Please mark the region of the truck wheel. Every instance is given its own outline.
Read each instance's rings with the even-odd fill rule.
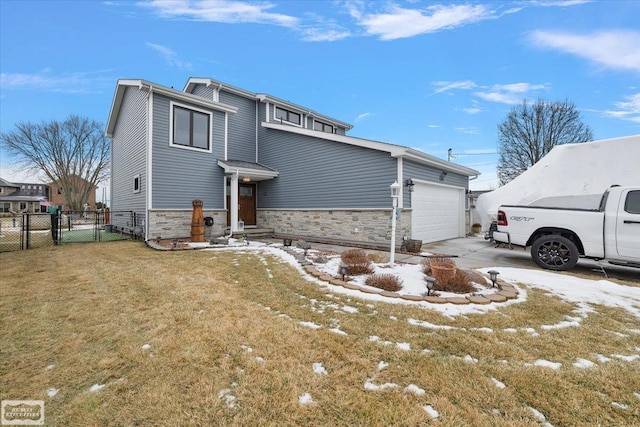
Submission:
[[[557,235],[544,235],[535,240],[531,248],[531,255],[536,264],[543,268],[558,271],[564,271],[573,268],[577,263],[579,255],[576,245],[570,239]]]

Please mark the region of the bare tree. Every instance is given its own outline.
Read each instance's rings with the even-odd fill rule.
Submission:
[[[518,176],[541,159],[556,145],[587,142],[594,138],[590,127],[582,123],[579,113],[574,104],[568,101],[551,103],[543,100],[539,100],[534,104],[528,104],[525,100],[520,106],[512,108],[507,117],[499,126],[498,144],[499,160],[497,168],[498,177],[501,185],[505,184]]]
[[[83,207],[98,184],[107,177],[109,164],[109,140],[104,134],[103,125],[87,118],[72,115],[62,122],[54,121],[39,124],[19,122],[14,131],[0,134],[0,145],[4,146],[16,165],[37,174],[42,173],[51,181],[59,185],[62,195],[70,209],[74,211],[82,211]]]

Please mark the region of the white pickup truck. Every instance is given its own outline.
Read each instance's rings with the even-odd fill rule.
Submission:
[[[493,239],[498,242],[524,247],[531,247],[531,258],[542,268],[561,271],[573,268],[581,257],[599,260],[604,259],[613,264],[640,267],[640,187],[630,187],[612,186],[601,196],[599,205],[592,208],[582,207],[560,207],[572,198],[556,199],[552,204],[549,200],[526,206],[503,205],[498,209],[497,230],[493,232]],[[587,200],[587,196],[577,196],[574,200]]]

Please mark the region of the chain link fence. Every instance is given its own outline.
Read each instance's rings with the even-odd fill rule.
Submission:
[[[70,243],[112,241],[117,240],[142,238],[143,228],[139,223],[137,213],[130,211],[119,211],[99,210],[101,211],[65,212],[58,211],[54,213],[25,213],[0,217],[0,252],[14,251]]]

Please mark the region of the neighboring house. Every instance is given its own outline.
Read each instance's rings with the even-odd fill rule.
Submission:
[[[68,211],[70,208],[63,197],[62,187],[59,183],[54,181],[48,184],[50,191],[49,201],[52,206],[62,206],[62,211]],[[86,188],[87,181],[81,177],[74,175],[70,179],[72,186],[69,190],[71,194],[77,193],[79,188]],[[89,206],[90,210],[96,210],[96,191],[97,187],[94,187],[92,191],[90,191],[88,198],[86,202]]]
[[[397,242],[404,236],[429,242],[465,236],[468,226],[465,222],[465,195],[470,177],[480,175],[476,170],[448,162],[407,147],[347,136],[351,125],[270,95],[253,93],[207,78],[190,78],[182,92],[144,80],[118,80],[105,133],[111,138],[111,209],[120,211],[131,210],[142,220],[145,239],[189,237],[193,199],[202,199],[205,215],[214,218],[212,234],[219,235],[251,227],[270,228],[278,235],[288,235],[300,238],[384,244],[390,243],[391,209],[390,185],[396,180],[402,187],[397,218]]]
[[[45,212],[49,204],[47,200],[49,192],[47,185],[39,183],[12,183],[0,178],[0,213],[18,213]]]

